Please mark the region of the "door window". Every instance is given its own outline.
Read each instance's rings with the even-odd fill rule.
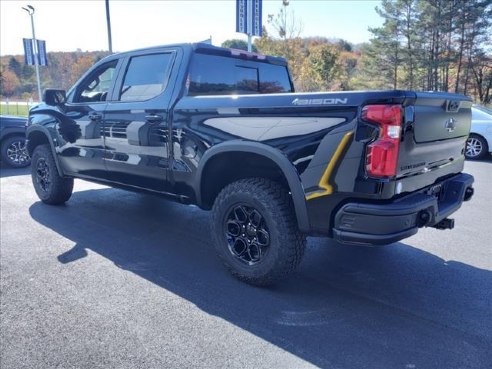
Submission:
[[[132,57],[130,60],[119,96],[119,101],[141,101],[148,100],[158,95],[164,91],[168,82],[168,78],[174,55],[173,53],[164,53],[160,54],[155,54]]]
[[[86,102],[101,102],[107,100],[109,91],[111,87],[118,60],[105,64],[89,75],[78,87],[73,101],[77,103]]]

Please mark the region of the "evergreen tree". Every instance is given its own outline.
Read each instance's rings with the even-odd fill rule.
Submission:
[[[221,47],[228,48],[238,49],[247,51],[248,49],[248,44],[246,41],[239,39],[231,39],[224,41],[221,45]],[[257,48],[253,43],[252,47],[252,51],[254,52],[258,52]]]
[[[17,77],[19,80],[22,76],[22,66],[16,58],[12,56],[9,61],[8,67]]]

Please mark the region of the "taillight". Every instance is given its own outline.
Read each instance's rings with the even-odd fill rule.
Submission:
[[[402,115],[402,110],[400,105],[366,105],[362,111],[362,120],[378,125],[380,129],[379,137],[372,143],[368,145],[366,153],[366,170],[369,176],[376,177],[391,177],[396,175],[400,140]]]

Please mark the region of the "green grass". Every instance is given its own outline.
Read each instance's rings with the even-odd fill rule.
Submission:
[[[28,116],[28,112],[29,110],[27,105],[18,105],[14,103],[12,103],[8,105],[4,104],[0,104],[0,114],[3,115],[10,115],[26,117]]]

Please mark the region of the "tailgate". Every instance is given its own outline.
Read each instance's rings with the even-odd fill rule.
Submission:
[[[463,168],[465,143],[470,130],[471,120],[471,109],[472,103],[471,99],[463,95],[444,93],[416,93],[415,101],[405,108],[405,114],[404,131],[399,153],[397,177],[414,176],[419,175],[418,181],[415,177],[412,182],[418,183],[419,188],[433,183],[442,176],[461,172]]]
[[[417,93],[417,97],[415,104],[414,138],[416,143],[432,142],[436,141],[468,136],[470,130],[471,118],[471,100],[467,97],[461,95],[445,94],[423,93]]]

